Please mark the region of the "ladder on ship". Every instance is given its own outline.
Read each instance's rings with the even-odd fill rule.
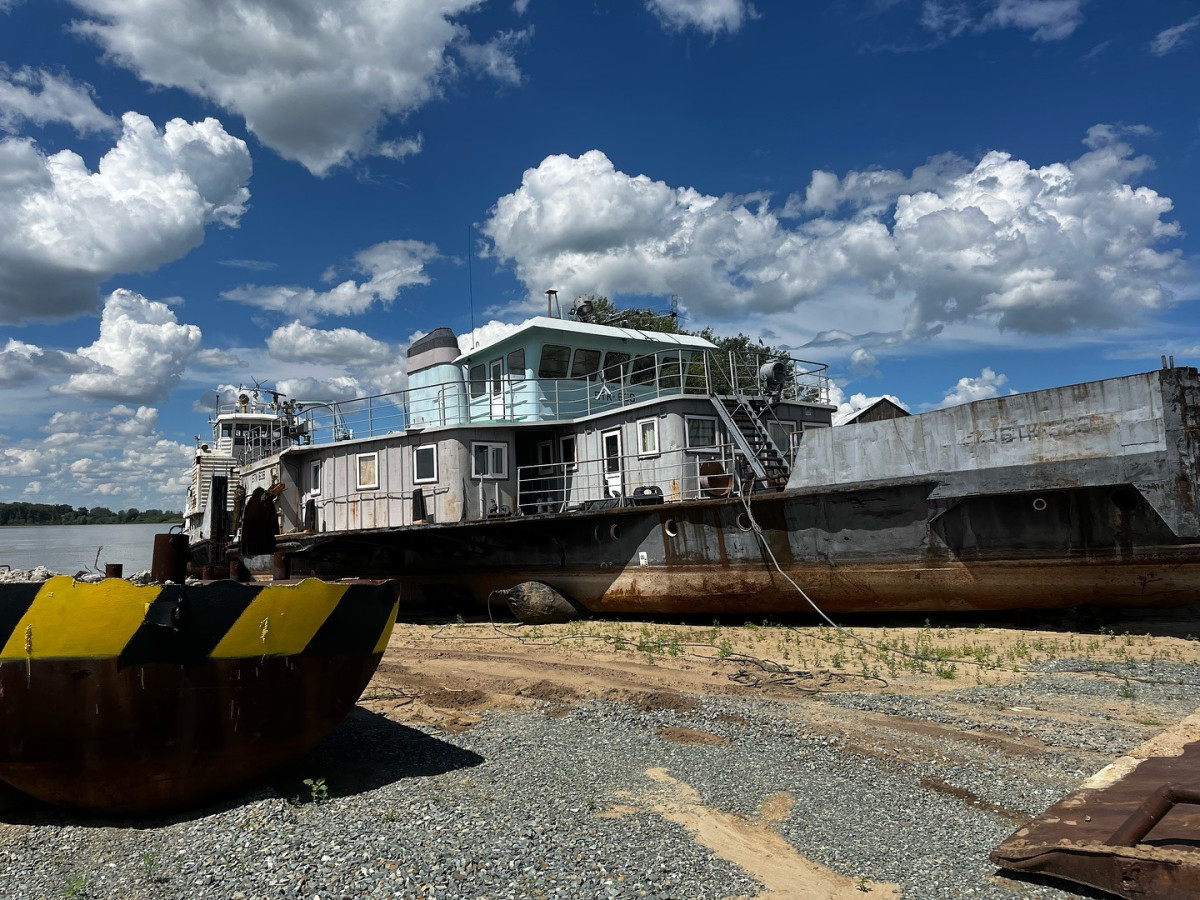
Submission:
[[[768,400],[741,395],[731,396],[713,396],[712,401],[727,430],[741,451],[753,477],[754,490],[781,490],[785,486],[791,471],[790,463],[778,449],[763,419],[770,414],[771,407]]]

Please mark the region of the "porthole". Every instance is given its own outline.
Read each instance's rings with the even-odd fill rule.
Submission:
[[[743,531],[750,531],[752,528],[752,523],[748,514],[744,512],[740,512],[737,517],[736,522],[739,528]]]
[[[603,542],[604,538],[604,534],[603,527],[599,525],[595,526],[593,531],[596,542],[599,543]]]
[[[615,541],[619,539],[621,534],[621,530],[618,524],[615,523],[610,526],[609,531],[611,538]]]
[[[1033,500],[1032,505],[1034,510],[1039,512],[1044,511],[1047,507],[1047,503],[1045,499],[1038,497]]]
[[[663,525],[664,530],[667,535],[671,537],[676,537],[679,532],[677,521],[673,519],[667,519]]]

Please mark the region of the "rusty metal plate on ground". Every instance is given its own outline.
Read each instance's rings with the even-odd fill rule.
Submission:
[[[1094,775],[1074,792],[1009,837],[990,854],[991,861],[1004,868],[1060,878],[1132,898],[1164,898],[1200,900],[1200,710]]]

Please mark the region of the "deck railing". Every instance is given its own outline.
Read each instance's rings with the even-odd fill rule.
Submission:
[[[466,520],[558,513],[734,496],[743,489],[737,451],[732,443],[697,449],[669,451],[651,460],[634,455],[519,467],[516,472],[516,495],[512,495],[512,484],[474,478],[468,488],[472,501],[466,504]],[[335,492],[327,488],[319,495],[311,498],[316,526],[333,530],[347,530],[401,527],[413,524],[413,490]],[[427,484],[421,489],[429,520],[437,522],[441,490]]]
[[[723,355],[690,349],[672,349],[633,359],[617,366],[575,378],[513,378],[448,383],[435,388],[408,389],[349,400],[305,400],[251,404],[250,412],[274,413],[277,421],[256,426],[257,437],[241,454],[244,462],[250,462],[297,442],[323,444],[427,428],[460,425],[575,420],[637,404],[678,396],[736,395],[820,403],[828,402],[828,371],[825,365],[792,358],[769,358],[763,354]],[[773,378],[762,378],[763,364],[778,362]],[[218,414],[248,411],[246,407],[218,405]]]

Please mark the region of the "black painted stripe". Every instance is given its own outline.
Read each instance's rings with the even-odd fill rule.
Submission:
[[[176,584],[165,585],[156,600],[150,605],[142,624],[126,645],[119,657],[119,667],[159,663],[195,665],[205,660],[262,589],[263,585],[243,584],[231,580],[211,582],[197,588]]]
[[[310,640],[301,655],[322,657],[367,655],[372,653],[393,611],[397,592],[394,584],[358,584],[350,585],[336,607]]]
[[[0,652],[4,648],[14,630],[25,616],[43,585],[42,583],[28,583],[23,582],[0,585]]]

